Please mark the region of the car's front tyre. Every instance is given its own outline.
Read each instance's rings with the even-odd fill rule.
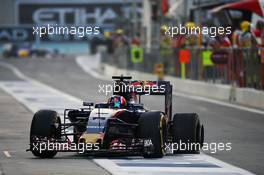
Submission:
[[[59,116],[57,112],[50,110],[40,110],[34,114],[31,125],[30,134],[30,149],[32,152],[34,156],[42,158],[52,158],[57,154],[57,150],[47,150],[49,149],[40,150],[40,148],[41,144],[45,144],[48,141],[53,141],[60,138],[61,132],[61,121]]]

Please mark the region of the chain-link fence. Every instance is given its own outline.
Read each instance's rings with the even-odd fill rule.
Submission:
[[[117,48],[113,54],[102,53],[104,62],[115,66],[119,68],[130,70],[136,70],[144,72],[153,73],[155,72],[155,68],[157,64],[162,64],[164,68],[164,74],[186,79],[199,80],[214,83],[227,84],[236,83],[240,87],[250,87],[258,89],[264,89],[264,70],[263,55],[262,49],[258,48],[236,49],[225,48],[221,49],[203,48],[197,48],[175,49],[168,52],[157,49],[148,50],[148,52],[144,51],[143,58],[141,61],[136,61],[132,59],[131,51],[131,47],[123,47],[121,48]]]

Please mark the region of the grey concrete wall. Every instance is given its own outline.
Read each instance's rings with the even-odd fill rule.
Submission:
[[[247,88],[236,88],[234,94],[232,94],[232,89],[230,85],[213,84],[198,81],[190,80],[181,80],[181,79],[169,76],[167,76],[164,78],[172,83],[173,89],[179,92],[190,94],[197,96],[205,97],[218,100],[225,101],[229,101],[231,95],[234,95],[235,101],[233,102],[243,105],[264,109],[264,92],[258,90]],[[112,75],[121,75],[121,74],[134,76],[132,77],[135,79],[152,80],[156,80],[158,78],[152,74],[135,71],[129,71],[105,64],[104,65],[105,76],[110,79]]]

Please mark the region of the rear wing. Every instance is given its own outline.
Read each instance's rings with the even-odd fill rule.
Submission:
[[[116,80],[115,81],[113,94],[116,95],[120,95],[124,97],[129,101],[133,93],[134,94],[141,96],[142,95],[164,95],[165,99],[165,109],[164,111],[171,121],[172,117],[172,86],[169,81],[137,81],[139,80],[132,81],[128,81],[124,79],[131,79],[131,77],[117,76],[112,77]]]

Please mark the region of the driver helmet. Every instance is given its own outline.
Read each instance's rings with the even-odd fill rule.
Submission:
[[[108,100],[108,104],[110,104],[110,108],[111,107],[119,109],[126,107],[127,103],[125,98],[122,96],[118,95],[115,95],[111,96]]]

